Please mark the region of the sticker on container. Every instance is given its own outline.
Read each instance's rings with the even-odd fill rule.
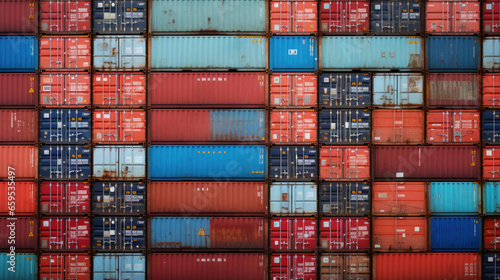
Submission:
[[[492,4],[486,4],[486,8],[487,10],[491,10],[492,8]]]
[[[331,123],[330,126],[331,131],[332,130],[336,130],[336,123]]]
[[[297,55],[297,49],[289,49],[288,51],[288,55]]]
[[[274,227],[279,227],[280,223],[281,222],[275,221],[274,223]]]
[[[397,178],[401,178],[404,177],[404,172],[397,172],[396,175]]]
[[[345,128],[349,128],[350,123],[349,122],[345,122]]]
[[[380,140],[382,138],[378,137],[374,137],[375,140]]]
[[[274,263],[279,263],[280,262],[280,258],[279,257],[275,257],[274,259]]]
[[[274,30],[279,30],[279,25],[275,25],[274,28]]]
[[[401,197],[405,197],[405,194],[399,194],[396,196]]]
[[[379,248],[382,247],[378,244],[375,244],[374,246],[375,248]]]
[[[305,133],[305,139],[310,139],[310,133]]]
[[[402,237],[405,238],[406,236],[405,232],[404,234],[403,232]]]
[[[328,263],[329,262],[329,258],[328,257],[324,257],[323,259],[323,263]],[[333,260],[332,262],[334,262]]]
[[[43,221],[43,226],[45,227],[49,226],[49,221]]]
[[[419,227],[415,227],[415,232],[419,232],[420,228],[419,230]]]
[[[102,8],[103,7],[103,3],[101,2],[98,3],[98,8]]]
[[[325,227],[329,227],[329,223],[330,222],[326,221],[324,222],[323,223],[324,228]]]
[[[324,5],[324,9],[329,9],[330,7],[329,3],[325,3]]]
[[[322,166],[326,166],[326,160],[322,160],[321,164],[322,162]]]
[[[43,91],[50,91],[51,90],[51,86],[49,85],[47,86],[43,86]]]
[[[49,116],[49,113],[44,113],[44,118],[49,118],[50,114]]]
[[[378,5],[375,5],[375,10],[380,10],[380,7],[382,6]]]
[[[44,150],[44,155],[48,155],[49,154],[49,150]]]
[[[103,114],[103,118],[106,119],[110,119],[110,114]]]
[[[494,260],[494,258],[492,257],[488,257],[488,262],[493,262]]]
[[[492,150],[486,150],[486,155],[488,156],[492,156]]]
[[[279,241],[277,239],[275,242],[275,245],[279,245]]]
[[[273,139],[277,139],[277,134],[273,134]]]

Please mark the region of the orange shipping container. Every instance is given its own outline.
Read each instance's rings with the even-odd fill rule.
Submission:
[[[0,215],[10,215],[12,211],[16,215],[29,215],[34,216],[36,211],[37,200],[37,187],[36,183],[32,182],[14,182],[15,183],[7,182],[0,182]],[[14,205],[9,200],[9,195],[13,195],[15,198]]]
[[[287,35],[294,34],[312,34],[318,31],[317,24],[318,14],[316,1],[272,1],[270,11],[270,29],[273,34]]]
[[[62,36],[54,36],[50,37],[44,37],[40,38],[39,63],[41,69],[48,70],[73,70],[77,71],[90,70],[91,66],[91,39],[83,36],[76,37]]]
[[[481,134],[480,133],[481,128],[480,125],[480,112],[469,110],[454,110],[456,111],[448,110],[432,110],[427,112],[427,123],[426,127],[427,131],[427,142],[433,144],[470,144],[479,143]]]
[[[275,110],[270,113],[270,137],[272,143],[284,143],[288,144],[293,143],[313,143],[317,141],[317,115],[316,111],[281,111]]]
[[[422,251],[427,250],[427,221],[425,217],[374,217],[372,221],[373,225],[373,251],[407,251],[409,252]]]
[[[145,135],[145,123],[146,113],[141,110],[95,110],[93,118],[93,141],[99,143],[127,143],[144,142],[146,138]]]
[[[15,181],[22,179],[26,179],[31,180],[37,178],[37,171],[38,148],[35,146],[0,146],[0,158],[2,159],[0,162],[0,179],[6,179],[11,178]]]
[[[91,98],[90,97],[91,93],[90,88],[90,74],[86,73],[70,72],[72,73],[45,73],[40,75],[40,105],[47,107],[65,107],[86,106],[90,105]]]
[[[476,34],[480,32],[480,1],[451,1],[447,0],[445,1],[428,2],[426,8],[426,32],[433,34]]]
[[[130,107],[140,107],[146,105],[146,76],[142,73],[130,73],[126,72],[114,73],[109,73],[103,72],[93,74],[93,105],[100,107],[115,107],[119,106]]]
[[[325,146],[320,149],[320,179],[327,180],[350,181],[368,180],[370,177],[370,152],[368,147],[344,146]]]
[[[500,107],[500,75],[496,75],[491,73],[487,73],[483,75],[483,84],[482,86],[483,90],[483,94],[482,98],[483,102],[483,106],[492,108],[495,107]]]
[[[372,140],[374,144],[420,144],[424,142],[424,122],[425,116],[423,110],[390,110],[378,109],[372,111]]]
[[[274,107],[288,106],[311,107],[317,105],[317,77],[315,74],[305,73],[280,73],[270,75],[270,104]]]
[[[372,190],[373,196],[372,195],[373,214],[378,215],[409,216],[416,215],[424,215],[426,211],[425,201],[426,197],[425,192],[425,183],[421,182],[374,182],[372,185]]]

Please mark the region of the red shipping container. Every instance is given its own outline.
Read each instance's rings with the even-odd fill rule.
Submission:
[[[277,144],[281,143],[286,144],[294,143],[299,144],[306,143],[313,143],[317,142],[317,111],[313,110],[306,111],[304,110],[298,111],[300,110],[273,110],[270,114],[270,134],[271,142]]]
[[[0,250],[9,250],[13,245],[16,250],[25,250],[32,251],[36,250],[37,238],[37,219],[34,217],[0,217],[0,228],[2,229],[0,232]]]
[[[283,35],[300,34],[313,34],[318,31],[317,24],[318,15],[317,4],[316,2],[302,1],[271,1],[270,5],[270,25],[271,33]]]
[[[145,126],[146,118],[146,112],[141,110],[94,110],[93,119],[93,141],[97,143],[127,143],[144,142],[146,138],[146,130]]]
[[[264,73],[252,73],[151,73],[149,76],[148,87],[149,101],[152,108],[195,108],[201,104],[202,107],[233,107],[263,108],[266,106],[267,86],[267,75]]]
[[[484,218],[483,225],[483,248],[487,250],[496,250],[500,249],[500,245],[496,245],[500,243],[500,219],[494,218]]]
[[[483,32],[487,34],[500,34],[500,1],[496,0],[490,0],[488,1],[483,1],[483,9],[482,13],[483,21]]]
[[[264,183],[260,182],[160,182],[152,181],[148,186],[148,196],[147,200],[149,213],[162,215],[169,214],[187,215],[200,214],[218,214],[223,213],[226,215],[230,214],[247,215],[262,215],[267,213],[268,193]]]
[[[317,105],[317,77],[315,74],[305,73],[275,73],[270,76],[270,104],[274,107],[288,106],[307,107],[312,107]]]
[[[72,72],[70,73],[48,73],[40,74],[40,105],[47,107],[67,107],[86,106],[90,105],[91,99],[90,83],[91,81],[90,74],[86,73]]]
[[[478,253],[387,253],[383,254],[376,254],[374,257],[374,279],[383,280],[399,280],[406,279],[439,280],[447,279],[460,280],[477,280],[481,279],[480,256]]]
[[[320,264],[320,280],[341,280],[345,279],[354,280],[371,280],[371,259],[369,254],[337,253],[325,253],[320,256],[321,261]]]
[[[0,0],[0,33],[12,35],[16,33],[37,34],[38,30],[38,1],[34,0]]]
[[[367,218],[357,217],[331,217],[329,218],[322,218],[320,222],[320,240],[321,248],[327,250],[370,250],[370,222]]]
[[[58,218],[42,218],[39,222],[39,249],[42,250],[90,250],[90,220],[87,218]]]
[[[425,183],[421,182],[372,182],[372,198],[373,214],[378,215],[407,216],[418,215],[425,215],[426,211],[425,200],[426,200],[425,187]]]
[[[452,1],[446,0],[444,1],[436,1],[428,2],[426,6],[426,32],[432,34],[476,34],[480,32],[480,1]]]
[[[427,82],[427,89],[428,97],[427,105],[431,107],[451,108],[458,107],[478,107],[480,103],[479,99],[480,81],[480,75],[475,73],[429,73],[426,80]]]
[[[274,218],[270,220],[270,234],[269,232],[270,246],[270,250],[311,250],[316,249],[318,236],[317,231],[317,224],[315,218]]]
[[[150,253],[148,260],[148,279],[152,280],[163,279],[175,280],[196,279],[202,280],[208,277],[219,280],[232,280],[237,279],[246,280],[265,279],[267,274],[266,269],[266,255],[258,253]]]
[[[369,15],[370,7],[368,1],[353,1],[338,0],[334,1],[320,1],[320,18],[321,32],[327,34],[336,34],[340,33],[357,34],[367,33],[369,30]]]
[[[91,31],[91,19],[92,5],[90,0],[67,1],[63,0],[42,0],[40,3],[40,17],[41,31],[45,33],[48,32],[79,32],[83,33]]]
[[[372,140],[374,144],[422,144],[424,141],[424,131],[425,115],[423,110],[394,110],[376,109],[372,111]]]
[[[0,182],[0,215],[10,215],[12,211],[12,213],[17,216],[20,215],[36,215],[36,206],[38,201],[37,192],[37,187],[36,183],[32,182],[13,182],[15,183],[9,182]],[[15,197],[15,200],[9,200],[9,196]]]
[[[410,252],[417,251],[427,251],[427,221],[425,217],[375,217],[372,219],[373,225],[373,251],[406,251]]]
[[[46,36],[39,39],[39,68],[46,70],[74,70],[76,71],[91,70],[91,39],[84,36]]]
[[[427,143],[434,144],[470,144],[479,143],[481,139],[480,112],[469,110],[451,111],[453,110],[432,110],[427,112],[427,122],[426,126],[427,134]]]
[[[0,132],[0,143],[13,143],[17,144],[24,143],[30,143],[34,144],[37,140],[38,130],[38,112],[34,109],[0,109]]]
[[[0,162],[0,179],[8,179],[12,181],[16,181],[22,179],[26,179],[31,180],[37,178],[38,170],[37,171],[38,153],[37,154],[38,148],[35,146],[0,146],[0,158],[2,159]]]
[[[40,279],[66,279],[91,280],[91,272],[90,268],[91,264],[91,256],[84,254],[69,254],[65,253],[61,254],[41,254],[39,257],[39,271]]]
[[[21,107],[35,107],[38,102],[38,92],[37,75],[34,73],[0,73],[0,86],[2,89],[0,92],[0,107],[6,107],[10,108]]]
[[[368,180],[370,177],[370,151],[368,147],[358,146],[323,146],[320,150],[320,179],[326,180],[347,181],[351,181]]]
[[[492,180],[496,180],[500,179],[500,150],[496,150],[496,146],[485,146],[483,149],[483,178],[486,179]]]
[[[290,280],[313,280],[317,279],[317,257],[313,254],[276,254],[271,254],[270,261],[270,267],[271,279]]]
[[[142,73],[124,72],[117,73],[103,72],[101,73],[95,73],[93,76],[93,105],[100,107],[111,107],[116,108],[117,106],[132,107],[142,107],[146,105],[146,75]]]
[[[483,92],[482,94],[483,106],[495,108],[496,107],[500,107],[500,75],[497,75],[489,73],[485,73],[482,77],[482,82],[483,80],[482,86]],[[500,6],[500,1],[499,4]]]
[[[47,214],[89,214],[91,210],[90,203],[90,184],[82,182],[42,182],[39,187],[40,191],[39,196],[40,213]]]

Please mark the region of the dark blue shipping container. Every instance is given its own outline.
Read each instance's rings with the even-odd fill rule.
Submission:
[[[40,178],[48,180],[62,179],[65,180],[69,179],[86,180],[90,178],[91,174],[91,149],[86,145],[45,145],[40,148]]]
[[[342,216],[347,215],[355,215],[357,216],[370,214],[371,210],[371,205],[370,201],[371,195],[371,188],[369,184],[361,182],[324,182],[320,184],[319,195],[319,209],[321,214],[328,215],[338,215]]]
[[[371,2],[371,9],[370,13],[371,21],[371,31],[375,34],[416,34],[420,33],[420,0],[386,0],[382,1],[378,0],[378,1]]]
[[[477,37],[473,36],[429,36],[426,41],[426,53],[428,70],[431,72],[473,72],[477,71],[480,63],[479,54],[479,45]]]
[[[0,72],[35,72],[38,67],[38,39],[34,36],[0,36]]]
[[[321,143],[330,144],[360,144],[369,143],[371,140],[370,133],[371,115],[369,111],[361,109],[329,109],[327,110],[321,110],[319,114],[319,135]]]
[[[144,219],[139,217],[97,217],[93,219],[92,230],[92,250],[138,250],[145,249],[146,245],[146,223]]]
[[[270,150],[270,178],[277,180],[300,180],[304,179],[309,180],[314,179],[318,177],[317,160],[318,154],[316,148],[307,146],[273,146]]]
[[[500,279],[500,254],[492,253],[488,253],[483,255],[483,275],[482,279],[485,280],[496,280]]]
[[[337,73],[330,73],[326,74],[322,74],[320,78],[319,89],[319,94],[320,105],[327,108],[350,107],[354,108],[359,107],[369,107],[371,104],[371,79],[368,73],[345,74]]]
[[[40,112],[40,141],[43,143],[57,144],[66,143],[84,143],[91,140],[91,129],[90,125],[91,119],[91,113],[89,110],[81,109],[42,109]]]
[[[93,184],[92,191],[93,196],[92,205],[92,210],[94,214],[103,214],[107,215],[120,214],[144,214],[146,207],[146,186],[143,184],[135,182],[99,182]]]
[[[484,110],[482,116],[482,138],[483,142],[488,143],[494,144],[500,142],[500,111],[496,110]]]
[[[143,0],[122,0],[118,1],[114,0],[102,0],[98,1],[94,1],[93,14],[93,31],[103,34],[104,33],[110,34],[119,33],[137,33],[146,31],[147,13],[147,1]]]
[[[430,222],[431,224],[429,232],[431,233],[431,250],[435,252],[454,252],[477,251],[481,249],[482,229],[482,224],[481,219],[477,217],[455,216],[445,216],[441,217],[432,217]]]
[[[277,72],[282,71],[315,71],[318,67],[318,43],[316,37],[304,36],[273,36],[270,40],[269,58],[270,62],[270,69]]]

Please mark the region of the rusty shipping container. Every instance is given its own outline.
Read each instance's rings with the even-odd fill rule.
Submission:
[[[269,267],[271,279],[292,279],[317,280],[317,273],[318,269],[317,264],[317,259],[316,255],[312,254],[302,254],[280,253],[275,253],[270,255],[270,260]]]
[[[0,33],[12,35],[17,33],[21,34],[36,34],[38,31],[38,1],[32,0],[0,0]]]
[[[450,34],[465,35],[480,34],[480,1],[476,0],[466,1],[444,0],[446,1],[431,1],[426,3],[426,32],[429,34]]]
[[[426,197],[425,182],[374,182],[372,185],[373,192],[372,201],[374,215],[401,216],[421,216],[426,214]]]
[[[318,83],[316,74],[306,73],[274,73],[270,75],[270,98],[269,102],[272,107],[312,107],[317,105],[317,85]]]
[[[40,69],[52,71],[63,70],[70,71],[83,71],[91,69],[91,39],[87,36],[44,36],[39,39],[40,41],[39,59]]]
[[[11,246],[15,247],[14,251],[18,250],[29,251],[35,251],[37,247],[37,219],[34,217],[0,217],[0,227],[2,230],[0,233],[0,250],[6,251],[7,250],[12,250]],[[19,204],[20,202],[16,203]]]
[[[89,106],[91,101],[91,88],[90,90],[91,79],[90,74],[83,72],[69,72],[65,73],[53,72],[48,72],[41,74],[39,79],[40,83],[39,101],[41,106],[46,107],[78,107]]]
[[[369,17],[370,7],[368,1],[350,1],[337,0],[333,1],[322,1],[319,3],[320,23],[320,31],[324,34],[364,34],[369,32]]]
[[[43,251],[79,250],[90,250],[90,220],[87,218],[77,217],[67,218],[56,217],[52,218],[43,218],[39,219],[39,244],[38,248]]]
[[[320,248],[324,250],[337,250],[358,251],[367,251],[371,249],[370,241],[371,231],[370,220],[365,217],[330,217],[328,218],[321,218],[320,223]]]
[[[15,216],[24,215],[30,215],[35,216],[38,202],[37,190],[37,186],[35,182],[13,182],[15,183],[9,182],[0,182],[0,215],[17,215]],[[9,196],[15,196],[15,201],[9,200]]]
[[[38,87],[37,76],[35,73],[0,73],[0,88],[2,89],[0,92],[0,107],[17,108],[29,107],[34,108],[37,104]]]
[[[39,257],[39,275],[40,279],[66,279],[91,280],[91,256],[87,254],[75,253],[42,253]]]
[[[473,73],[430,73],[427,77],[427,106],[434,108],[446,108],[446,109],[467,107],[476,108],[480,105],[480,75]]]
[[[100,72],[93,74],[93,105],[97,107],[109,107],[113,108],[120,107],[142,107],[146,106],[146,76],[144,73],[124,72]]]
[[[408,74],[404,73],[378,73],[373,75],[373,103],[376,107],[399,108],[415,107],[420,108],[424,106],[424,78],[423,74],[413,73]]]
[[[317,21],[318,19],[318,15],[317,2],[309,1],[291,1],[270,1],[270,29],[272,34],[281,35],[291,35],[314,34],[318,31]]]
[[[32,180],[37,178],[38,164],[38,148],[35,146],[0,146],[0,158],[2,159],[0,162],[0,178],[5,179],[11,177],[15,180],[24,179]]]
[[[432,144],[472,144],[479,143],[481,140],[480,111],[464,110],[431,110],[427,112],[426,121],[426,127],[427,143]]]
[[[91,31],[92,5],[92,1],[90,0],[67,1],[63,0],[40,0],[40,31],[43,33],[48,33],[52,32],[57,33],[61,32],[82,33],[88,33]]]
[[[427,219],[424,217],[374,217],[372,220],[373,226],[372,239],[374,251],[390,251],[421,252],[427,250]]]
[[[500,2],[497,0],[487,0],[482,2],[483,6],[482,14],[483,24],[483,33],[488,34],[500,34]]]
[[[493,73],[486,73],[482,75],[482,96],[483,106],[490,108],[491,107],[500,107],[500,75],[496,75]]]
[[[146,140],[146,112],[143,110],[121,109],[96,109],[93,113],[93,143],[113,144],[114,143],[119,144],[145,142]]]
[[[324,253],[320,255],[320,280],[339,280],[343,279],[358,280],[370,280],[372,272],[371,259],[370,254],[356,253]]]
[[[63,215],[90,214],[91,209],[90,204],[91,193],[90,184],[85,182],[42,182],[39,186],[39,213],[44,214]]]
[[[317,248],[318,235],[317,228],[317,222],[315,218],[304,218],[296,217],[294,218],[272,218],[269,222],[269,249],[274,251],[285,250],[313,250]]]
[[[270,113],[270,119],[269,124],[270,128],[270,142],[277,144],[308,144],[317,142],[317,112],[314,110],[272,110]]]
[[[38,116],[37,112],[33,109],[0,109],[0,131],[2,132],[0,135],[0,143],[16,143],[14,144],[29,143],[34,144],[37,140],[38,130],[37,132]]]
[[[377,144],[424,144],[424,137],[425,111],[421,110],[406,110],[376,109],[372,111],[372,143]]]
[[[490,217],[492,218],[484,218],[483,223],[483,249],[487,250],[488,251],[497,251],[500,249],[500,245],[498,245],[500,242],[500,220],[495,217]]]
[[[320,179],[334,181],[357,181],[368,180],[370,177],[370,148],[362,146],[357,147],[355,146],[323,146],[320,150]]]

